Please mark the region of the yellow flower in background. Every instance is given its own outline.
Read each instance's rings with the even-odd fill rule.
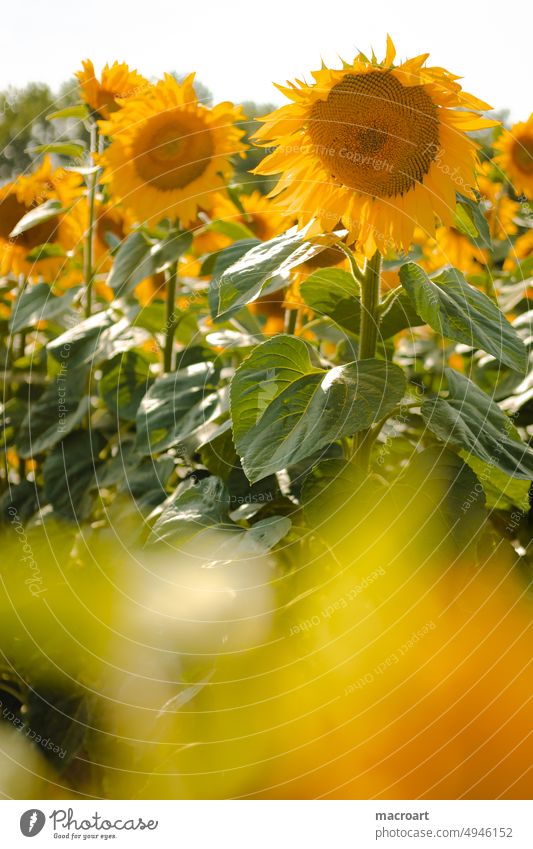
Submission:
[[[279,195],[280,206],[297,217],[301,226],[316,218],[321,230],[332,231],[341,221],[367,257],[378,248],[384,253],[395,247],[408,251],[416,223],[433,235],[435,214],[443,224],[451,223],[456,204],[456,192],[472,196],[477,145],[465,133],[497,124],[477,114],[490,106],[462,91],[456,76],[439,67],[424,67],[427,53],[394,66],[395,48],[389,37],[385,60],[381,63],[359,54],[351,64],[344,63],[341,70],[322,69],[313,73],[314,84],[299,82],[279,89],[293,102],[262,118],[264,125],[255,136],[264,144],[278,147],[254,170],[258,175],[282,174],[272,195]]]
[[[532,229],[516,239],[516,240],[504,262],[504,270],[513,270],[517,263],[533,255],[533,229]]]
[[[509,131],[504,130],[497,140],[494,146],[496,151],[495,162],[503,171],[509,179],[518,195],[522,193],[529,197],[533,197],[533,112],[527,121],[514,124]]]
[[[163,218],[179,219],[181,226],[187,227],[195,221],[199,210],[209,211],[218,199],[217,192],[225,186],[232,172],[231,157],[244,151],[245,147],[241,141],[244,132],[234,122],[244,119],[240,109],[227,102],[209,108],[199,103],[193,86],[194,74],[190,75],[180,84],[168,73],[163,80],[129,100],[107,121],[100,122],[101,131],[112,139],[101,159],[105,169],[102,181],[109,185],[111,191],[141,222],[156,223]]]
[[[228,196],[221,193],[211,213],[212,220],[232,224],[240,224],[247,228],[256,237],[264,241],[268,241],[286,230],[288,226],[286,218],[276,207],[274,203],[259,191],[254,191],[249,194],[243,194],[239,196],[239,202],[245,212],[242,212]],[[198,232],[194,239],[193,250],[196,256],[201,256],[218,251],[228,246],[234,241],[229,234],[215,229],[205,229],[199,221]]]
[[[475,246],[468,238],[453,227],[438,227],[434,238],[426,239],[423,245],[423,257],[420,263],[427,271],[431,272],[446,266],[452,266],[459,269],[466,274],[479,273],[487,261],[482,249]]]
[[[102,71],[100,80],[96,78],[93,62],[88,59],[82,62],[82,70],[75,73],[79,83],[83,99],[95,111],[105,118],[109,117],[111,113],[120,108],[119,99],[126,99],[137,94],[148,86],[149,82],[135,70],[131,71],[126,63],[115,62],[112,66],[106,64]]]
[[[493,239],[506,239],[517,232],[518,228],[515,219],[519,212],[519,204],[507,195],[504,184],[500,180],[493,180],[495,170],[491,162],[483,162],[478,171],[478,188],[485,205],[485,216],[488,222],[491,235]]]
[[[80,200],[84,192],[81,177],[62,168],[54,169],[48,156],[34,173],[21,176],[0,188],[0,274],[23,274],[27,276],[43,276],[49,280],[54,278],[66,265],[66,259],[61,257],[42,260],[36,263],[26,258],[33,249],[47,243],[57,243],[66,251],[74,249],[82,237],[83,229]],[[68,212],[44,221],[16,237],[11,236],[12,231],[23,216],[47,200],[58,200]]]

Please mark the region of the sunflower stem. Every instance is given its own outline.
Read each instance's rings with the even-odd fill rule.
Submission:
[[[298,316],[298,309],[287,308],[285,311],[284,320],[284,332],[287,334],[294,335]]]
[[[173,263],[170,267],[167,273],[166,288],[166,317],[165,334],[164,357],[164,372],[168,373],[172,371],[172,357],[175,331],[178,323],[175,311],[175,306],[177,283],[177,263]]]
[[[84,262],[84,274],[86,289],[85,316],[90,317],[92,313],[92,294],[94,279],[94,234],[95,200],[97,184],[97,178],[95,173],[90,173],[87,178],[88,222],[88,226],[85,239]],[[96,123],[92,122],[90,128],[90,139],[89,162],[90,167],[94,167],[94,156],[98,149],[98,135]]]
[[[359,360],[375,357],[376,352],[380,317],[380,284],[382,261],[381,253],[377,250],[365,267],[364,278],[361,284],[361,309],[359,333]],[[354,435],[353,442],[353,452],[356,465],[365,473],[368,469],[372,444],[372,428],[367,428]]]

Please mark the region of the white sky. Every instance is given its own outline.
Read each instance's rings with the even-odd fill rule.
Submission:
[[[81,0],[25,0],[4,2],[2,10],[2,46],[0,88],[40,79],[54,87],[70,77],[86,57],[92,58],[98,71],[106,61],[126,61],[148,77],[159,76],[166,70],[197,71],[199,79],[211,89],[216,100],[284,102],[271,83],[306,76],[320,65],[321,56],[328,63],[336,63],[339,55],[350,61],[358,49],[368,52],[373,45],[378,59],[384,55],[386,31],[390,31],[401,59],[430,51],[430,64],[440,65],[464,77],[464,87],[498,109],[509,108],[514,119],[526,119],[533,109],[531,90],[531,35],[533,27],[533,4],[527,0],[447,0],[440,2],[417,0],[249,0]]]

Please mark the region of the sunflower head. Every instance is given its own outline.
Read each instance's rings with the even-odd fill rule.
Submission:
[[[272,195],[279,196],[280,205],[303,225],[314,219],[322,230],[332,230],[341,223],[367,257],[378,248],[386,253],[390,249],[408,250],[416,223],[433,235],[436,214],[442,223],[451,223],[456,203],[456,192],[473,196],[476,144],[464,133],[498,123],[481,117],[477,111],[491,107],[462,91],[456,77],[443,69],[425,67],[427,53],[395,66],[395,49],[389,37],[385,59],[381,63],[359,54],[351,64],[344,63],[341,70],[321,69],[313,74],[313,84],[298,82],[279,89],[292,101],[264,118],[264,124],[255,137],[263,144],[277,148],[260,163],[254,173],[282,175]]]
[[[88,59],[82,62],[82,70],[75,73],[79,83],[83,98],[90,108],[105,118],[120,107],[119,100],[128,98],[138,93],[149,85],[148,81],[135,70],[131,71],[126,63],[120,63],[116,62],[110,66],[106,64],[102,71],[100,80],[97,79],[92,61]]]
[[[182,226],[189,226],[195,219],[199,210],[209,211],[216,202],[218,191],[224,187],[232,171],[231,157],[244,151],[245,147],[241,141],[244,132],[234,122],[245,120],[240,110],[228,102],[209,108],[199,103],[193,87],[194,75],[190,75],[180,84],[169,74],[163,80],[129,100],[107,121],[100,122],[101,131],[113,139],[102,158],[105,169],[103,181],[109,184],[114,195],[122,199],[124,206],[129,207],[138,220],[154,223],[164,217],[180,220]]]
[[[64,260],[44,260],[35,265],[27,260],[27,255],[34,249],[46,243],[57,243],[66,251],[73,249],[81,238],[83,227],[81,207],[77,202],[82,197],[83,189],[81,176],[61,168],[53,169],[50,158],[46,157],[34,173],[19,176],[16,180],[0,187],[0,274],[14,274],[55,276]],[[63,215],[46,220],[15,237],[11,236],[12,231],[24,215],[47,200],[59,200],[68,211]]]
[[[495,162],[503,171],[509,179],[517,193],[522,193],[529,198],[533,198],[533,112],[527,121],[514,124],[509,131],[504,130],[499,137],[495,144],[496,153]]]

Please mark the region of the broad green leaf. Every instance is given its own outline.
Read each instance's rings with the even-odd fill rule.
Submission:
[[[21,457],[28,458],[35,456],[52,448],[64,439],[66,435],[79,426],[90,410],[90,397],[84,393],[87,370],[83,368],[60,371],[37,401],[29,401],[26,415],[20,426],[16,442],[18,452]]]
[[[153,382],[153,378],[150,373],[150,362],[146,355],[135,350],[131,350],[118,355],[102,364],[102,376],[99,383],[99,392],[102,399],[110,411],[122,419],[129,421],[135,421],[137,410],[141,401]]]
[[[131,291],[143,280],[151,274],[152,266],[150,254],[151,244],[143,232],[138,230],[129,235],[122,243],[114,259],[113,266],[107,280],[107,284],[113,289],[117,298]]]
[[[192,234],[187,232],[172,231],[163,239],[157,242],[150,241],[140,229],[130,235],[121,245],[116,254],[111,272],[108,277],[107,283],[113,290],[117,298],[121,297],[130,292],[143,280],[151,275],[165,270],[190,248],[192,241]]]
[[[190,249],[192,242],[192,232],[172,231],[166,237],[152,246],[150,251],[150,255],[152,266],[152,273],[159,273],[169,268],[173,263],[177,262],[180,257]]]
[[[36,247],[28,253],[26,259],[31,262],[37,262],[51,258],[59,258],[66,257],[67,255],[61,245],[54,243],[44,243]]]
[[[159,378],[153,384],[142,400],[137,413],[137,449],[141,454],[146,455],[161,451],[173,446],[178,446],[188,453],[200,445],[206,425],[212,422],[224,412],[225,406],[223,395],[217,388],[218,373],[211,362],[201,362]]]
[[[498,468],[480,460],[476,457],[466,452],[460,452],[464,460],[470,466],[480,482],[486,495],[487,506],[492,509],[507,510],[512,510],[516,507],[524,513],[529,512],[529,493],[530,481],[514,478],[504,473]]]
[[[62,691],[49,682],[47,685],[39,684],[37,688],[30,687],[25,707],[23,732],[40,741],[36,743],[45,759],[49,760],[60,774],[67,768],[82,750],[91,722],[89,700],[86,693],[76,692],[76,687],[72,686]]]
[[[311,471],[305,479],[302,490],[301,497],[306,522],[310,528],[320,533],[321,526],[326,521],[337,518],[342,521],[347,510],[353,514],[354,504],[361,504],[363,495],[367,487],[368,476],[361,472],[344,458],[321,460]]]
[[[456,454],[440,446],[432,446],[412,458],[405,471],[393,489],[393,498],[398,505],[399,521],[402,522],[401,510],[405,510],[409,515],[408,522],[414,520],[417,536],[415,545],[420,544],[424,536],[432,548],[447,548],[451,545],[460,552],[469,548],[486,519],[485,494],[478,479],[470,467]]]
[[[261,345],[238,368],[231,385],[231,410],[235,445],[247,477],[253,482],[283,469],[307,457],[320,448],[342,437],[364,429],[390,412],[401,399],[405,388],[405,377],[400,367],[373,359],[358,361],[326,371],[313,364],[310,357],[311,350],[304,341],[280,334]]]
[[[216,232],[228,237],[234,241],[245,239],[255,239],[254,233],[244,224],[238,221],[226,220],[215,220],[206,227],[206,230]]]
[[[39,145],[31,149],[31,154],[53,154],[71,157],[78,158],[84,155],[86,151],[86,148],[84,143],[80,141],[61,141],[40,145]]]
[[[515,370],[524,373],[527,368],[527,350],[516,332],[492,300],[479,290],[469,285],[460,271],[453,269],[446,270],[436,277],[430,278],[422,268],[409,262],[400,269],[400,279],[418,314],[435,330],[443,336],[453,340],[485,351]]]
[[[288,273],[290,269],[306,261],[324,249],[323,245],[306,240],[301,233],[285,234],[265,243],[261,243],[249,251],[234,264],[225,270],[220,277],[218,284],[218,301],[217,320],[227,319],[234,315],[243,307],[257,298],[267,283],[275,276],[279,277],[278,289],[288,284]]]
[[[99,462],[98,456],[104,445],[104,439],[95,431],[74,431],[58,444],[47,457],[43,465],[44,485],[44,494],[46,499],[53,507],[55,512],[64,517],[78,522],[90,516],[93,500],[91,489],[96,483],[96,472]]]
[[[492,249],[492,242],[488,222],[485,216],[483,208],[480,204],[471,199],[458,194],[458,202],[456,207],[455,220],[455,225],[458,230],[465,235],[477,246],[483,249]]]
[[[50,342],[46,349],[54,359],[66,367],[71,368],[108,359],[115,355],[139,346],[147,340],[147,333],[140,328],[132,327],[126,318],[119,318],[113,310],[109,309],[95,314]]]
[[[12,332],[17,333],[24,329],[34,327],[37,322],[56,319],[69,310],[75,297],[78,293],[78,289],[71,289],[61,296],[56,296],[51,293],[50,286],[45,283],[39,283],[34,285],[26,287],[15,304],[9,322],[9,328]]]
[[[489,397],[467,378],[451,369],[445,370],[449,388],[449,397],[445,399],[438,398],[426,401],[422,404],[421,413],[428,428],[447,445],[459,450],[463,449],[487,463],[494,465],[506,474],[515,477],[529,480],[533,479],[533,451],[521,441],[511,421]]]
[[[223,482],[214,475],[195,482],[193,478],[183,482],[172,496],[167,500],[159,517],[153,526],[149,544],[170,538],[174,544],[182,544],[206,528],[230,522],[228,514],[229,510],[229,495]]]
[[[54,200],[49,200],[32,209],[21,218],[10,234],[13,239],[34,227],[47,221],[65,211],[60,201]]]
[[[55,120],[60,120],[72,118],[76,118],[83,120],[88,117],[89,113],[86,105],[81,103],[73,106],[70,106],[55,112],[50,113],[46,116],[46,120],[50,121]]]
[[[336,268],[325,268],[316,271],[309,275],[301,285],[300,290],[305,303],[319,316],[326,316],[333,319],[336,323],[353,334],[358,335],[361,309],[360,294],[360,287],[350,272]]]
[[[313,272],[301,285],[301,293],[307,305],[313,309],[317,316],[327,316],[346,331],[357,336],[359,332],[361,305],[359,293],[359,285],[350,273],[341,269],[326,268]],[[406,327],[419,325],[425,323],[417,314],[406,292],[399,290],[390,299],[390,303],[384,306],[384,310],[380,320],[379,338],[387,339]]]

